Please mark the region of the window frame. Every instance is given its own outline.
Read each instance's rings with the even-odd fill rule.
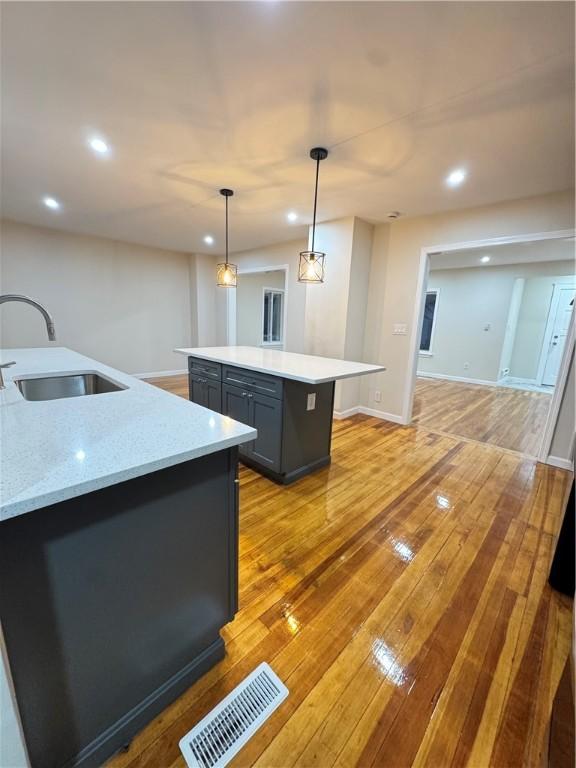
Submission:
[[[426,289],[424,293],[424,304],[422,312],[422,326],[420,330],[420,337],[418,353],[421,356],[430,357],[434,354],[433,349],[436,326],[437,322],[439,302],[440,290],[438,289]],[[434,312],[432,320],[432,325],[430,335],[430,340],[429,347],[427,350],[419,348],[422,342],[422,332],[424,325],[424,318],[426,299],[429,294],[436,294],[436,299],[434,307]]]
[[[283,346],[284,342],[285,298],[285,289],[264,286],[262,294],[262,309],[261,332],[261,346]],[[267,293],[273,295],[277,294],[281,296],[279,319],[280,328],[279,329],[279,340],[270,341],[266,341],[264,337],[265,306]],[[269,328],[272,329],[273,305],[273,301],[269,302]]]

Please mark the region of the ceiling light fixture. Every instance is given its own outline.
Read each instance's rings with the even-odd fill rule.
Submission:
[[[316,161],[316,170],[313,217],[311,245],[311,249],[300,253],[298,277],[298,281],[309,283],[322,283],[324,280],[324,267],[325,253],[314,250],[317,204],[319,169],[320,161],[325,159],[328,155],[328,149],[317,147],[310,150],[310,157]]]
[[[233,190],[224,188],[220,190],[220,194],[225,197],[225,263],[217,264],[217,285],[221,287],[236,287],[237,283],[237,266],[228,262],[229,239],[228,234],[228,198],[234,194]]]
[[[291,211],[286,214],[286,216],[287,220],[292,223],[298,220],[298,215],[295,211]]]
[[[208,245],[213,245],[214,243],[214,237],[210,235],[206,235],[203,239],[204,243],[205,243]]]
[[[466,178],[467,174],[466,170],[462,168],[457,168],[450,172],[446,179],[446,184],[451,187],[456,187],[463,183]]]
[[[52,210],[59,210],[61,206],[61,205],[55,198],[48,196],[47,196],[43,198],[43,202],[45,206]]]
[[[480,258],[481,263],[485,264],[491,261],[491,256],[487,255],[485,255]]]
[[[110,149],[107,143],[102,139],[98,137],[93,137],[88,142],[91,149],[96,153],[100,155],[105,155],[109,153]]]

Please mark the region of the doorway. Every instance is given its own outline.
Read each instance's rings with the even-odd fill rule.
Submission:
[[[559,232],[558,237],[472,244],[424,252],[425,261],[421,284],[420,329],[417,342],[412,413],[412,422],[429,430],[487,443],[535,457],[541,457],[550,419],[557,418],[551,407],[560,403],[553,395],[562,378],[563,362],[572,321],[576,284],[574,269],[574,237]]]
[[[576,285],[566,286],[558,283],[554,288],[546,329],[538,375],[539,382],[544,386],[554,387],[556,384],[572,315],[576,290]]]
[[[236,291],[228,291],[228,304],[227,308],[228,322],[228,345],[251,346],[281,350],[285,348],[286,338],[286,318],[288,294],[287,267],[261,267],[248,270],[240,270]]]

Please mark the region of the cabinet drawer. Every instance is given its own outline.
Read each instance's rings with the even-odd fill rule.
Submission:
[[[189,357],[189,370],[190,374],[196,374],[200,376],[208,376],[211,378],[219,380],[221,379],[221,371],[222,367],[220,363],[204,360],[199,358]]]
[[[281,378],[276,377],[233,366],[223,365],[222,376],[223,383],[245,388],[251,392],[257,393],[280,399],[282,397],[283,383]]]

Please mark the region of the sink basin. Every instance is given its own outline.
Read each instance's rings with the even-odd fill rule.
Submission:
[[[14,380],[18,388],[26,400],[35,401],[40,401],[115,392],[128,388],[120,385],[101,375],[87,372],[78,374],[19,379]]]

